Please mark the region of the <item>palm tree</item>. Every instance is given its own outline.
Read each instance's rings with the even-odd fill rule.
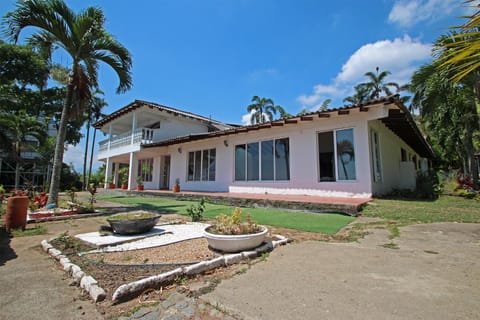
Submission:
[[[320,112],[325,111],[327,110],[329,105],[331,104],[332,100],[333,99],[325,99],[320,105],[318,109],[316,110]]]
[[[365,76],[369,78],[369,82],[362,83],[361,85],[363,85],[368,89],[369,93],[368,98],[371,99],[375,99],[379,98],[382,92],[388,95],[392,95],[391,86],[398,92],[400,90],[400,86],[394,82],[389,82],[385,83],[385,78],[392,74],[388,71],[383,71],[379,73],[379,67],[376,67],[376,73],[370,72],[365,73]]]
[[[16,164],[15,171],[15,189],[19,189],[21,167],[23,160],[21,153],[26,147],[35,142],[35,140],[41,144],[46,136],[45,125],[36,118],[28,115],[25,110],[23,110],[16,112],[0,112],[0,137],[4,146],[10,146],[10,152]]]
[[[22,1],[18,0],[15,11],[6,14],[4,23],[5,31],[13,41],[17,41],[22,30],[30,26],[40,29],[35,35],[40,35],[51,40],[52,49],[59,48],[64,50],[70,55],[72,60],[64,105],[62,111],[58,132],[55,150],[53,169],[50,188],[49,204],[56,204],[60,183],[60,175],[62,166],[67,123],[77,115],[81,115],[90,96],[91,88],[99,87],[97,82],[99,62],[103,62],[111,67],[119,78],[117,93],[123,93],[132,87],[131,70],[132,63],[130,54],[127,49],[107,32],[104,27],[105,18],[100,8],[90,7],[76,14],[62,0],[38,0]]]
[[[362,84],[359,84],[354,87],[355,93],[354,95],[350,96],[347,97],[343,99],[344,102],[353,105],[355,105],[363,103],[369,100],[369,88],[364,83],[360,83]]]
[[[474,14],[461,17],[468,19],[464,25],[451,28],[459,31],[453,33],[443,41],[435,46],[436,51],[440,57],[440,64],[439,68],[444,69],[449,69],[453,73],[451,77],[454,82],[458,82],[471,73],[478,72],[480,65],[480,61],[479,57],[480,53],[480,10],[477,10]],[[466,3],[476,2],[479,0],[467,0]],[[480,3],[476,3],[473,7],[480,8]],[[477,97],[480,97],[480,93],[477,93]]]
[[[253,96],[251,101],[254,102],[248,106],[247,109],[248,112],[251,113],[251,117],[250,122],[252,125],[262,123],[273,120],[273,115],[277,113],[279,110],[283,110],[284,115],[285,113],[284,109],[280,106],[275,106],[272,99],[263,97],[261,98],[258,96]],[[280,111],[281,115],[283,113]]]

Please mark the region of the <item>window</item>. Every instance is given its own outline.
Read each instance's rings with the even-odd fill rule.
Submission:
[[[354,147],[353,129],[344,129],[340,130],[318,133],[319,166],[320,176],[320,181],[323,182],[341,180],[356,180],[355,152]]]
[[[381,182],[382,180],[381,166],[380,159],[379,139],[378,134],[376,131],[372,130],[371,133],[371,150],[372,154],[371,154],[373,169],[373,181],[376,182]]]
[[[290,179],[289,164],[289,138],[270,140],[238,145],[235,146],[235,181],[278,181]]]
[[[401,161],[403,162],[407,161],[407,153],[405,149],[401,148]]]
[[[142,159],[138,161],[138,176],[141,176],[144,182],[151,182],[152,180],[153,166],[153,158],[148,158],[150,159]]]
[[[216,169],[216,149],[206,149],[197,151],[189,152],[188,157],[188,166],[187,181],[215,181]]]

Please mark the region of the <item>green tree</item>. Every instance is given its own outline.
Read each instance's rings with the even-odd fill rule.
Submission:
[[[274,116],[278,111],[283,116],[286,114],[284,109],[278,105],[276,107],[272,99],[258,96],[253,96],[251,101],[253,102],[247,108],[247,112],[251,113],[251,117],[250,122],[252,125],[274,120]]]
[[[369,100],[369,89],[366,85],[362,83],[363,84],[359,84],[354,87],[355,92],[353,96],[349,96],[343,99],[344,103],[350,104],[351,105],[355,105],[363,103]]]
[[[15,189],[19,189],[21,168],[23,162],[22,151],[33,151],[33,144],[42,143],[46,136],[45,127],[44,123],[29,115],[23,110],[16,112],[12,112],[0,111],[0,140],[2,140],[4,146],[11,146],[5,150],[9,150],[11,155],[15,161]]]
[[[394,82],[385,82],[387,77],[392,73],[389,71],[385,71],[379,72],[379,67],[376,67],[376,72],[368,72],[364,74],[370,81],[360,84],[368,90],[368,99],[375,99],[379,98],[382,93],[384,93],[388,96],[393,94],[391,88],[396,90],[397,93],[400,89],[400,86]]]
[[[18,0],[15,11],[6,14],[4,24],[4,31],[16,42],[22,30],[28,27],[35,27],[39,31],[33,35],[47,40],[52,49],[61,48],[69,54],[72,60],[64,104],[61,115],[55,150],[52,179],[50,184],[49,203],[53,205],[57,203],[66,134],[67,123],[77,115],[82,115],[91,92],[91,88],[98,87],[98,74],[99,62],[103,62],[114,70],[119,78],[117,93],[122,93],[131,88],[131,58],[127,49],[107,32],[104,27],[105,18],[101,8],[90,7],[78,13],[73,12],[62,0],[36,0],[24,1]]]

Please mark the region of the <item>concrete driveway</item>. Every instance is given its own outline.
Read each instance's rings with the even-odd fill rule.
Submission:
[[[416,225],[402,228],[400,237],[393,240],[399,249],[386,248],[381,245],[391,242],[386,231],[377,229],[359,243],[337,244],[317,242],[306,242],[290,245],[273,251],[266,262],[259,263],[245,273],[223,281],[213,292],[201,297],[239,319],[469,319],[480,319],[480,224],[439,223],[441,224]]]

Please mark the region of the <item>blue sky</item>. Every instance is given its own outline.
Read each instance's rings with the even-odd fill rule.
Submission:
[[[254,95],[268,97],[294,115],[305,107],[312,111],[327,98],[333,99],[332,107],[341,107],[343,98],[351,94],[355,84],[365,81],[364,73],[378,68],[393,72],[389,80],[403,84],[408,82],[414,69],[431,59],[431,43],[448,31],[446,27],[462,23],[456,16],[464,14],[463,0],[378,0],[374,1],[262,0],[173,0],[167,1],[95,0],[67,1],[68,5],[77,11],[88,6],[97,6],[102,8],[107,18],[106,29],[129,49],[133,57],[133,88],[125,94],[117,95],[115,89],[118,83],[112,71],[106,67],[100,71],[100,86],[109,105],[104,111],[110,113],[137,99],[155,102],[231,123],[241,123],[247,119],[246,107]],[[82,166],[84,140],[79,146],[69,148],[65,155],[65,163],[73,162],[78,172]],[[14,8],[15,0],[1,0],[0,11],[1,16]],[[68,56],[60,53],[56,61],[67,66],[70,62]]]

